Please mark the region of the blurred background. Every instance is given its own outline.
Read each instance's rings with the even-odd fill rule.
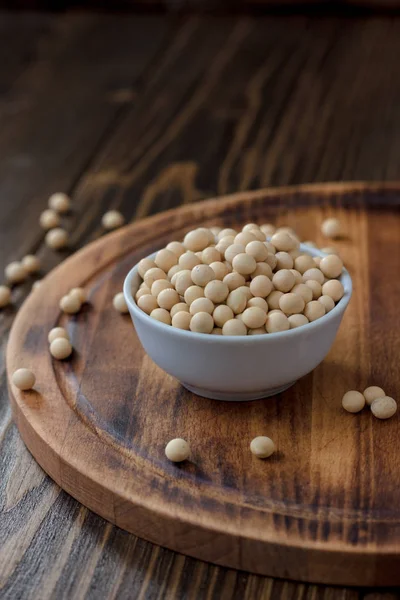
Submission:
[[[28,9],[63,10],[74,7],[79,8],[110,10],[143,11],[151,10],[168,11],[218,11],[222,13],[232,12],[255,11],[259,12],[267,9],[287,7],[301,7],[312,6],[320,8],[353,7],[368,7],[378,9],[394,9],[399,6],[399,0],[61,0],[57,2],[53,0],[10,0],[0,2],[1,7],[12,9]]]
[[[16,214],[35,224],[51,193],[58,190],[72,195],[78,211],[71,222],[72,249],[97,236],[101,215],[109,208],[119,208],[129,220],[211,196],[260,187],[340,180],[391,180],[399,178],[400,114],[400,28],[396,12],[322,3],[272,8],[261,0],[257,2],[127,2],[47,3],[26,1],[2,4],[21,10],[3,10],[0,15],[0,100],[1,104],[0,189],[3,250],[2,265],[11,260],[17,246],[25,254],[43,242],[41,229],[20,227]],[[47,255],[48,267],[55,266],[57,258]]]

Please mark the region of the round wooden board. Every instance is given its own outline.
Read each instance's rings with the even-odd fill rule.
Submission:
[[[133,224],[91,244],[61,264],[27,300],[15,320],[8,347],[7,362],[9,376],[18,366],[32,367],[38,379],[34,391],[21,392],[9,385],[15,420],[27,446],[42,467],[63,489],[100,515],[119,526],[157,544],[211,562],[266,575],[342,585],[394,585],[400,583],[400,501],[399,418],[378,422],[367,409],[357,416],[343,412],[340,402],[344,391],[381,384],[389,395],[399,397],[400,314],[398,309],[400,261],[400,187],[368,184],[326,184],[237,194],[176,209]],[[292,225],[303,239],[314,239],[319,246],[332,245],[320,236],[321,220],[332,215],[340,217],[348,236],[336,243],[352,275],[355,291],[332,351],[317,369],[281,395],[263,401],[232,403],[203,399],[188,392],[151,362],[138,342],[129,316],[122,316],[112,308],[112,298],[121,288],[126,273],[137,261],[173,239],[181,239],[187,230],[202,224],[233,226],[252,221]],[[69,362],[51,361],[47,341],[48,331],[57,324],[67,325],[75,351]],[[91,302],[75,317],[60,316],[59,298],[73,286],[86,286]],[[166,442],[177,435],[188,439],[192,449],[192,461],[178,465],[169,463],[163,454]],[[248,449],[252,437],[265,434],[273,438],[279,450],[269,461],[256,460]]]

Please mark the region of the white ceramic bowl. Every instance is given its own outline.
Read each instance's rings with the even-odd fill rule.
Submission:
[[[151,318],[138,307],[134,299],[135,294],[141,282],[137,265],[128,273],[124,283],[124,295],[138,336],[145,350],[155,363],[168,373],[176,378],[189,390],[201,396],[218,400],[238,401],[259,399],[282,392],[311,371],[323,360],[331,348],[352,293],[352,282],[349,274],[345,269],[341,277],[345,293],[337,305],[325,316],[307,325],[283,332],[254,336],[219,336],[195,333],[171,327]],[[325,256],[321,252],[301,244],[301,250],[313,256]]]

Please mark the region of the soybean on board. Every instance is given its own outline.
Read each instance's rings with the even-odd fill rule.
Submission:
[[[342,411],[340,401],[344,391],[380,384],[390,396],[399,397],[400,385],[397,364],[400,346],[398,333],[400,186],[386,184],[326,184],[241,193],[183,207],[134,223],[86,247],[57,268],[27,300],[14,321],[7,352],[8,375],[22,365],[33,369],[38,380],[34,391],[20,392],[10,384],[10,396],[16,421],[24,442],[42,467],[66,491],[103,517],[123,528],[162,546],[211,562],[266,575],[342,585],[395,585],[400,583],[400,475],[398,445],[400,430],[398,415],[386,422],[376,420],[368,410],[354,416]],[[113,295],[121,290],[125,275],[140,259],[199,225],[239,226],[250,221],[293,226],[302,239],[312,239],[320,246],[333,245],[319,234],[323,219],[336,215],[343,223],[346,237],[334,242],[353,278],[354,294],[333,348],[323,364],[283,394],[253,403],[221,403],[190,394],[152,363],[139,344],[129,317],[118,314],[112,306]],[[75,351],[70,361],[58,362],[50,358],[46,334],[56,325],[67,326]],[[86,286],[90,303],[75,317],[60,316],[59,299],[70,287]],[[165,443],[179,435],[187,439],[192,447],[192,461],[175,466],[164,457]],[[270,435],[279,451],[267,461],[257,460],[249,451],[249,442],[257,435]]]

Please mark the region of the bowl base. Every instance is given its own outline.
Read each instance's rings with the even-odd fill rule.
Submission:
[[[249,401],[263,399],[280,393],[286,390],[297,382],[295,381],[291,382],[291,383],[275,388],[262,391],[252,392],[220,392],[212,390],[208,390],[194,386],[181,382],[186,389],[197,395],[210,399],[224,401]]]

